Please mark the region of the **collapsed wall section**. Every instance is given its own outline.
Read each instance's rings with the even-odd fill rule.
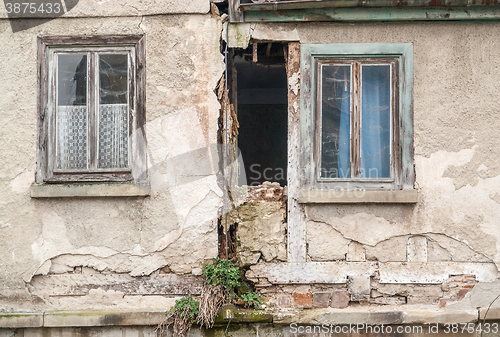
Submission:
[[[499,171],[496,166],[482,156],[489,151],[489,136],[495,123],[489,118],[480,121],[474,118],[465,126],[457,120],[464,110],[468,114],[481,111],[491,111],[491,103],[478,104],[475,100],[464,99],[458,78],[464,76],[470,80],[470,89],[480,96],[483,92],[482,79],[492,80],[490,67],[469,61],[476,55],[493,62],[490,52],[498,46],[477,42],[461,41],[462,49],[457,50],[458,35],[476,36],[478,27],[474,24],[456,25],[449,23],[420,24],[416,23],[381,25],[375,24],[352,26],[331,23],[309,24],[304,22],[291,24],[272,23],[236,24],[229,28],[229,46],[244,49],[255,42],[346,43],[372,43],[377,40],[386,43],[412,42],[414,49],[414,96],[415,188],[418,192],[418,202],[414,204],[389,204],[379,203],[357,204],[297,204],[297,191],[288,191],[288,205],[299,211],[304,232],[305,263],[295,263],[287,250],[287,262],[278,259],[269,263],[258,250],[238,253],[239,262],[249,268],[246,275],[270,306],[277,308],[314,308],[325,307],[344,308],[361,304],[378,305],[423,304],[439,307],[457,306],[451,302],[470,303],[470,292],[480,284],[494,284],[498,271],[497,243],[500,238],[495,219],[499,209],[495,198]],[[261,230],[261,243],[265,246],[265,238],[274,236],[274,220],[262,225],[249,219],[247,225]],[[289,107],[299,106],[296,84],[303,80],[288,74]],[[253,214],[274,206],[250,200],[240,207],[242,213],[258,205]],[[457,99],[447,99],[437,91],[429,90],[438,85],[431,77],[455,89],[447,94]],[[288,234],[294,221],[288,216],[286,228]],[[286,236],[288,249],[296,243]],[[447,141],[458,136],[461,145]],[[444,33],[438,35],[430,32],[438,28]],[[289,137],[296,124],[289,124]],[[288,138],[289,146],[300,146]],[[447,106],[446,114],[437,101]],[[490,27],[497,31],[500,27],[495,24]],[[241,217],[238,228],[245,225]],[[491,295],[489,304],[497,295]],[[452,58],[453,66],[446,62]],[[289,179],[288,184],[298,183]]]

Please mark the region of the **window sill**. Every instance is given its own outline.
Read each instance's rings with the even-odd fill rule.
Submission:
[[[32,184],[30,187],[30,194],[32,198],[44,198],[77,197],[122,197],[145,196],[150,196],[150,190],[149,186],[140,186],[129,183],[101,183],[87,184],[67,183],[65,184]]]
[[[397,203],[418,203],[418,192],[414,189],[410,190],[396,190],[374,191],[357,191],[335,190],[326,191],[322,190],[300,190],[298,196],[297,201],[304,204],[315,203]]]

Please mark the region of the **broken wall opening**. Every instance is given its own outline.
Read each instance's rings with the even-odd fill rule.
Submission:
[[[281,43],[259,42],[252,43],[246,50],[234,50],[234,67],[236,71],[236,83],[232,83],[237,93],[237,113],[239,124],[238,146],[242,155],[246,178],[242,174],[237,184],[254,186],[262,184],[264,181],[277,182],[282,186],[286,186],[287,172],[287,79],[285,65],[285,45]]]

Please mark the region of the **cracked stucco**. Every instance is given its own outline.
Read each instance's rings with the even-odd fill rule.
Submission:
[[[3,163],[0,169],[0,253],[3,257],[0,262],[0,298],[29,297],[25,284],[35,275],[69,273],[75,268],[88,267],[103,273],[127,273],[133,276],[149,275],[166,266],[178,273],[199,274],[201,263],[217,255],[217,220],[222,194],[214,171],[178,184],[169,174],[171,158],[200,151],[217,142],[217,122],[220,106],[214,91],[223,71],[223,58],[219,49],[219,40],[222,27],[220,19],[207,15],[169,15],[160,16],[108,18],[64,19],[53,20],[28,30],[12,34],[7,20],[0,20],[0,27],[5,39],[0,55],[2,61],[2,99],[0,106],[2,124],[9,127],[0,129]],[[37,134],[36,123],[36,35],[86,35],[140,34],[146,33],[147,85],[147,120],[146,125],[148,161],[152,192],[150,197],[114,198],[80,198],[30,199],[29,187],[34,181],[34,170],[36,166],[35,147]],[[172,92],[180,93],[179,99],[169,99]],[[119,294],[102,294],[116,298],[120,298]],[[197,6],[194,2],[180,7]],[[82,6],[93,1],[81,1]],[[111,8],[111,2],[101,6]]]
[[[63,17],[75,18],[98,17],[118,17],[145,16],[167,14],[205,14],[209,12],[210,8],[210,2],[203,0],[192,0],[188,1],[176,0],[151,0],[147,1],[133,0],[79,0],[75,2],[74,1],[66,3],[66,9],[69,5],[69,11],[65,13]],[[7,18],[7,12],[2,10],[0,13],[0,19]],[[28,14],[26,17],[30,17]]]
[[[384,205],[378,204],[356,205],[306,205],[306,213],[308,218],[307,233],[308,257],[315,261],[335,260],[344,254],[347,239],[365,244],[366,258],[384,261],[406,261],[406,244],[410,235],[424,235],[427,239],[428,261],[493,262],[500,267],[500,168],[498,161],[497,131],[500,126],[496,116],[500,98],[495,91],[497,79],[500,75],[500,60],[494,56],[500,52],[500,45],[494,36],[500,31],[500,24],[487,25],[488,33],[482,31],[483,24],[454,24],[449,23],[408,23],[352,25],[329,23],[272,23],[253,23],[234,25],[229,29],[230,45],[246,47],[250,39],[266,41],[299,41],[303,43],[412,43],[414,52],[414,111],[415,187],[419,193],[419,202],[415,205]],[[321,232],[330,239],[317,238]],[[339,250],[333,250],[330,245],[337,245]],[[391,249],[397,251],[393,254],[388,253]]]
[[[219,19],[206,15],[135,16],[157,14],[143,2],[115,6],[117,18],[107,19],[97,18],[53,20],[27,31],[11,34],[8,20],[0,20],[0,31],[4,42],[0,54],[2,69],[0,112],[0,145],[3,150],[0,171],[0,265],[1,297],[28,296],[26,284],[36,274],[66,274],[78,267],[87,267],[103,273],[127,273],[133,276],[149,275],[166,266],[175,273],[198,274],[200,263],[217,254],[216,218],[222,195],[214,173],[181,182],[172,173],[169,160],[216,143],[219,106],[214,91],[223,70],[219,41],[222,25]],[[500,45],[497,41],[500,24],[459,24],[449,23],[427,23],[346,25],[330,23],[301,24],[243,25],[230,32],[231,45],[245,47],[250,39],[293,41],[305,43],[393,43],[410,42],[414,44],[414,126],[416,187],[420,193],[417,205],[326,205],[306,207],[308,258],[314,261],[329,261],[344,259],[350,243],[354,241],[364,245],[367,260],[386,262],[405,262],[408,237],[421,234],[427,238],[428,261],[473,262],[493,262],[500,267],[500,169],[495,141],[499,123],[496,112],[500,102],[495,83],[500,76]],[[147,133],[152,196],[147,198],[65,199],[34,200],[29,198],[29,186],[34,178],[36,138],[36,35],[102,35],[147,33]],[[85,11],[95,6],[97,15],[115,10],[109,1],[81,1],[81,7],[67,16],[89,16]],[[122,302],[128,297],[118,292],[93,290],[82,303],[90,303],[99,297],[113,304]],[[380,285],[378,292],[399,293],[401,289],[396,290]],[[59,299],[60,303],[70,306],[76,305],[69,299]],[[198,0],[182,7],[189,13]],[[439,294],[438,289],[432,287],[421,290]],[[283,260],[283,251],[270,256]],[[135,297],[130,303],[146,302]],[[273,243],[284,246],[284,238]],[[197,7],[200,12],[207,12],[208,8]],[[260,254],[260,247],[250,252]]]

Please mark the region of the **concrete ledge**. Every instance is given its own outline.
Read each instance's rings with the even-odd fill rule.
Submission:
[[[399,324],[425,324],[468,323],[478,322],[478,317],[482,320],[487,308],[481,308],[478,315],[478,309],[462,310],[451,310],[437,307],[437,305],[392,305],[390,306],[377,306],[349,307],[345,309],[326,308],[322,309],[284,309],[271,312],[251,311],[247,312],[237,311],[238,315],[232,322],[233,324],[260,323],[289,324],[293,323],[307,325],[313,325],[330,324],[334,325],[357,324],[378,325]],[[166,316],[165,311],[99,311],[85,310],[83,311],[58,311],[42,313],[6,313],[0,314],[0,328],[42,328],[121,326],[155,326],[162,322]],[[488,314],[488,320],[497,320],[500,316],[500,308],[491,308]]]
[[[369,191],[363,190],[357,191],[335,190],[326,191],[324,190],[300,190],[298,196],[297,201],[300,203],[375,203],[418,203],[418,194],[417,190],[413,189],[411,190],[397,190],[375,191]]]
[[[375,325],[404,324],[425,324],[466,323],[475,322],[479,319],[477,310],[452,310],[438,309],[434,306],[383,306],[381,307],[368,307],[348,309],[337,309],[331,308],[321,309],[295,310],[287,312],[281,312],[273,313],[273,324],[289,324],[294,323],[308,325],[313,325],[330,324],[334,325],[357,324]]]
[[[32,184],[30,187],[30,194],[32,198],[45,198],[68,197],[121,197],[144,196],[150,196],[150,190],[149,186],[139,186],[129,183],[95,183],[91,184],[71,183],[67,183],[65,184]]]
[[[400,306],[395,307],[389,306],[383,306],[385,307],[356,309],[332,309],[334,308],[305,310],[289,315],[275,316],[274,323],[285,324],[295,323],[302,324],[332,324],[336,325],[347,324],[368,324],[372,325],[403,324],[460,323],[477,322],[477,310],[461,310],[455,311],[439,310],[434,308],[424,309],[423,307],[411,308],[407,308]]]
[[[450,323],[470,323],[477,322],[478,318],[478,311],[474,309],[468,310],[446,310],[430,309],[418,308],[420,309],[404,310],[404,314],[403,323],[408,324],[432,324],[437,323],[441,324]]]
[[[43,327],[43,313],[0,313],[0,328],[30,328]]]
[[[257,323],[273,323],[273,315],[262,310],[237,310],[234,305],[230,305],[230,306],[234,312],[234,318],[230,319],[232,324]],[[228,321],[223,318],[223,308],[218,313],[214,322],[214,326],[227,326]]]
[[[162,322],[166,316],[165,311],[139,312],[128,312],[112,311],[108,312],[92,311],[58,311],[56,312],[48,312],[44,314],[44,327],[79,327],[102,326],[127,326],[150,325],[156,325]]]
[[[488,320],[499,320],[500,318],[500,307],[492,307],[488,309],[487,307],[483,308],[480,308],[479,311],[479,319],[482,320],[486,318]]]

